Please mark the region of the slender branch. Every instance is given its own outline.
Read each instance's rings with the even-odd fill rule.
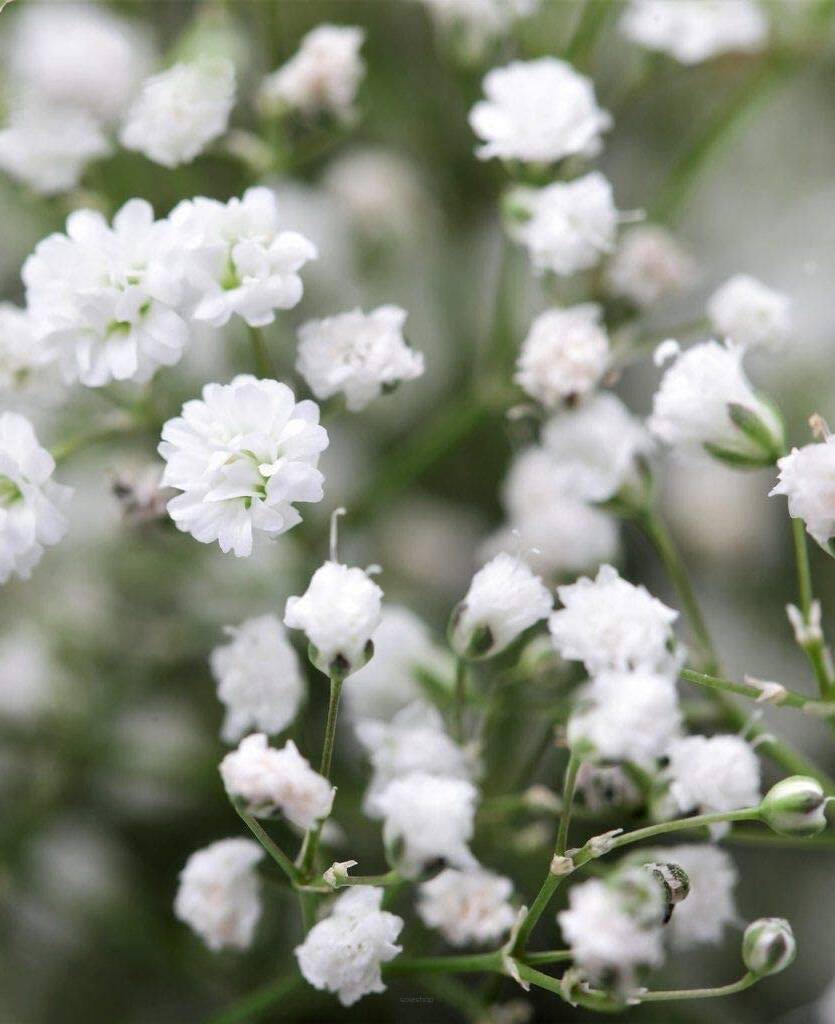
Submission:
[[[710,689],[732,693],[762,702],[764,691],[759,686],[730,680],[684,668],[680,672],[680,678]],[[776,706],[794,708],[815,716],[826,717],[835,716],[835,702],[823,702],[806,696],[784,687],[775,697],[773,701],[768,701]]]
[[[82,432],[54,446],[51,453],[57,465],[64,462],[67,458],[92,445],[109,441],[140,430],[140,425],[130,418],[117,423],[115,422]]]
[[[572,960],[573,956],[572,951],[568,950],[552,950],[530,953],[526,953],[518,959],[530,965],[545,965],[558,962],[563,962]]]
[[[453,735],[457,742],[462,742],[464,735],[463,721],[465,704],[467,697],[468,666],[463,658],[456,657],[453,714]]]
[[[835,847],[835,835],[826,833],[814,837],[786,836],[767,831],[740,829],[734,829],[722,838],[724,842],[746,846],[750,845],[761,846],[778,846],[786,848],[800,848],[805,850],[830,851]]]
[[[798,518],[792,518],[792,529],[797,570],[800,611],[805,625],[811,628],[814,614],[814,601],[808,547],[804,522]],[[819,687],[822,698],[827,701],[835,698],[835,674],[833,670],[831,655],[827,647],[822,631],[809,628],[809,639],[798,639],[799,644],[808,658]]]
[[[565,59],[577,67],[584,67],[587,63],[587,59],[596,41],[608,18],[617,12],[617,5],[597,0],[586,0],[574,32],[565,49]]]
[[[258,821],[243,808],[239,801],[235,800],[233,806],[243,821],[264,849],[282,870],[293,884],[299,880],[299,872],[291,860],[272,839]]]
[[[477,954],[429,957],[399,957],[383,966],[384,974],[446,973],[477,973],[501,971],[501,951],[493,951],[488,953]]]
[[[564,781],[562,804],[562,811],[560,819],[556,848],[556,854],[560,856],[564,855],[566,850],[574,795],[577,777],[582,761],[572,753],[567,766]]]
[[[259,378],[266,379],[274,379],[276,373],[266,343],[262,329],[256,327],[248,326],[247,330],[256,372]]]
[[[341,676],[335,674],[330,677],[330,688],[329,703],[320,769],[320,774],[329,780],[331,772],[337,720],[343,680]],[[298,859],[299,873],[303,879],[309,879],[313,868],[324,821],[320,821],[314,828],[306,833]]]
[[[749,972],[737,981],[723,986],[709,988],[674,990],[658,990],[641,993],[639,997],[641,1003],[680,1000],[688,1000],[728,996],[746,990],[758,981],[758,976]]]
[[[277,1003],[283,1002],[303,988],[304,982],[300,975],[291,975],[266,984],[239,1000],[231,1006],[210,1018],[207,1024],[249,1024]]]

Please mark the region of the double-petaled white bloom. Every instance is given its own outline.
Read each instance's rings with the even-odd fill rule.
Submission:
[[[695,735],[674,740],[668,751],[669,763],[670,793],[681,811],[685,813],[697,810],[702,813],[727,811],[758,805],[760,801],[760,768],[758,759],[750,744],[737,735],[718,735],[710,737]]]
[[[601,323],[602,308],[592,302],[568,308],[551,308],[536,317],[523,343],[514,380],[530,395],[548,408],[584,396],[596,387],[608,368],[610,355],[609,339],[605,328]]]
[[[229,948],[243,950],[250,946],[261,911],[258,880],[254,867],[263,858],[263,850],[256,842],[242,838],[232,838],[216,842],[192,854],[180,874],[180,882],[174,906],[176,916],[191,927],[213,951]]]
[[[606,268],[605,283],[610,294],[623,298],[641,308],[650,307],[668,295],[681,291],[690,285],[695,277],[696,269],[694,261],[680,246],[672,233],[657,225],[637,225],[624,233]]]
[[[174,243],[170,226],[164,221],[155,221],[152,208],[145,200],[131,199],[117,212],[110,227],[101,212],[79,209],[67,218],[66,234],[54,234],[41,241],[22,269],[33,327],[45,359],[57,362],[66,381],[77,379],[89,387],[100,387],[114,380],[148,380],[159,366],[177,363],[189,339],[189,329],[179,310],[182,289],[171,271],[170,258]]]
[[[279,115],[286,109],[298,112],[307,118],[325,112],[341,120],[349,119],[353,113],[353,105],[366,68],[359,53],[365,38],[365,30],[355,27],[324,24],[315,28],[304,37],[296,54],[282,66],[264,79],[258,93],[259,106],[264,113],[272,116]]]
[[[383,837],[391,859],[404,877],[415,878],[424,867],[440,860],[463,870],[478,866],[468,846],[474,831],[475,806],[478,793],[473,783],[463,779],[449,778],[418,771],[394,780],[379,795],[376,801],[384,820]]]
[[[120,141],[126,148],[139,151],[156,163],[169,168],[190,162],[226,130],[235,97],[235,71],[232,62],[223,58],[205,58],[194,62],[179,64],[147,80],[128,113],[120,134]]]
[[[739,274],[732,277],[713,293],[708,302],[707,311],[715,332],[722,337],[730,339],[736,344],[751,347],[777,348],[786,341],[792,329],[791,302],[787,296],[768,287],[750,275]]]
[[[673,738],[678,735],[681,723],[675,684],[668,675],[642,670],[630,671],[604,671],[595,676],[581,692],[579,702],[568,723],[568,741],[573,750],[590,758],[611,761],[628,761],[643,765],[650,765],[665,754]]]
[[[385,991],[380,966],[394,959],[403,948],[395,943],[403,926],[402,918],[380,909],[385,890],[367,886],[358,886],[350,889],[336,900],[328,916],[315,925],[295,952],[302,975],[314,988],[336,993],[343,1006],[351,1006],[367,994]]]
[[[51,480],[55,467],[55,461],[47,450],[41,447],[31,424],[25,417],[13,412],[0,413],[0,583],[5,583],[13,574],[26,580],[43,554],[45,547],[55,545],[63,538],[68,526],[65,511],[73,490]]]
[[[508,33],[514,21],[532,14],[539,5],[539,0],[422,0],[439,30],[449,33],[457,50],[467,62],[481,59],[489,45]]]
[[[318,254],[313,243],[299,233],[282,229],[275,194],[265,186],[247,189],[242,198],[232,198],[225,204],[213,199],[199,197],[178,204],[169,217],[181,249],[180,258],[194,303],[192,316],[217,328],[225,325],[233,314],[238,314],[252,327],[264,326],[274,321],[276,309],[292,309],[300,300],[304,290],[299,270]]]
[[[480,868],[468,871],[447,868],[430,880],[421,884],[418,889],[417,912],[428,927],[437,929],[451,945],[483,944],[496,941],[512,928],[517,913],[510,902],[514,884],[510,879]]]
[[[507,229],[511,237],[527,249],[535,271],[541,273],[549,271],[561,276],[568,276],[595,266],[603,254],[611,251],[614,245],[618,216],[614,203],[611,185],[603,175],[595,171],[568,183],[557,182],[540,189],[525,187],[515,188],[509,195]]]
[[[450,624],[452,646],[461,657],[487,657],[500,653],[524,631],[547,616],[552,607],[551,595],[538,576],[520,559],[501,552],[475,574],[466,595],[454,610]]]
[[[303,630],[311,646],[311,659],[324,674],[344,676],[364,666],[373,653],[372,637],[381,620],[382,589],[361,569],[327,560],[313,575],[304,595],[288,597],[283,622],[289,627]]]
[[[304,830],[310,829],[330,814],[335,792],[328,780],[312,769],[308,761],[301,755],[293,742],[289,740],[281,750],[270,747],[264,733],[253,733],[242,740],[238,748],[224,757],[220,765],[220,772],[229,797],[244,800],[250,813],[264,816],[279,811],[289,821]]]
[[[486,98],[475,104],[470,113],[470,124],[474,132],[485,143],[476,152],[481,159],[499,158],[537,163],[552,163],[572,155],[595,156],[603,146],[599,135],[611,126],[611,116],[598,107],[592,82],[567,63],[551,56],[529,61],[515,61],[502,68],[494,68],[484,77],[483,88]]]
[[[556,650],[566,659],[582,661],[588,672],[593,674],[611,669],[623,672],[635,669],[664,672],[677,664],[672,626],[679,614],[655,598],[641,585],[636,586],[621,578],[616,569],[609,565],[603,565],[594,580],[584,577],[575,583],[557,588],[557,592],[563,607],[553,612],[549,620],[549,627]]]
[[[632,0],[621,21],[621,29],[628,38],[646,48],[666,53],[682,64],[693,65],[728,52],[756,52],[765,46],[768,34],[768,23],[764,12],[754,0]]]
[[[294,720],[304,693],[304,681],[296,653],[287,638],[281,622],[275,615],[265,614],[229,628],[231,642],[213,649],[210,659],[211,669],[217,683],[218,697],[227,709],[221,736],[227,742],[237,742],[249,729],[257,729],[271,735],[280,733]]]
[[[829,435],[823,443],[815,443],[792,449],[791,453],[778,460],[779,480],[769,495],[787,495],[788,507],[791,517],[803,520],[810,535],[825,548],[835,535],[835,435]]]
[[[31,318],[28,311],[7,302],[0,302],[0,392],[15,390],[24,384],[30,375],[39,365],[42,357],[35,339]]]
[[[311,401],[296,402],[292,391],[285,384],[244,375],[236,377],[230,385],[208,384],[203,388],[202,399],[185,403],[180,416],[164,424],[159,453],[167,463],[161,483],[184,492],[171,500],[167,508],[177,527],[204,543],[217,541],[224,552],[232,551],[239,557],[251,555],[254,530],[275,538],[302,521],[294,503],[321,501],[323,478],[317,467],[319,455],[328,446],[327,432],[318,424],[319,408]]]
[[[380,795],[392,781],[417,771],[450,778],[470,778],[474,769],[472,753],[453,741],[446,733],[442,716],[436,708],[421,701],[417,701],[398,712],[390,722],[369,719],[357,723],[356,734],[359,741],[366,749],[373,771],[371,783],[364,799],[363,810],[371,817],[383,817],[379,800]]]
[[[424,367],[423,356],[412,349],[403,337],[403,328],[407,315],[406,311],[396,306],[381,306],[366,315],[359,309],[303,324],[298,333],[297,369],[318,399],[327,399],[338,393],[344,394],[348,411],[360,411],[385,391],[391,391],[402,381],[415,379],[423,374]]]

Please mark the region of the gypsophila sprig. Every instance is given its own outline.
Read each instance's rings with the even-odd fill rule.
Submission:
[[[516,918],[516,912],[509,901],[513,891],[512,880],[480,868],[466,872],[448,868],[419,886],[417,909],[422,920],[428,927],[437,929],[451,945],[482,944],[499,940],[512,926]]]
[[[760,801],[760,764],[750,744],[739,736],[721,735],[709,737],[695,735],[674,740],[668,750],[669,763],[670,791],[680,810],[686,813],[696,810],[703,812],[732,810],[758,805]]]

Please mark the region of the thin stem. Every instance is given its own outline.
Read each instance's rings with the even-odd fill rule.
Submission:
[[[331,675],[330,680],[330,688],[329,703],[320,769],[320,774],[330,780],[338,714],[343,678],[339,675]],[[324,821],[320,821],[314,828],[306,833],[298,859],[299,873],[303,879],[309,880],[312,872]]]
[[[468,1020],[476,1023],[487,1020],[489,1009],[484,1001],[473,991],[469,985],[450,976],[433,974],[421,978],[420,987],[436,995],[450,1006],[456,1008]]]
[[[593,990],[581,989],[575,986],[570,990],[570,1001],[574,1004],[602,1012],[622,1010],[624,1006],[612,996],[606,993]],[[522,961],[516,960],[516,966],[521,978],[557,995],[564,1000],[569,1001],[569,996],[564,990],[561,979],[555,978],[535,969]]]
[[[431,957],[399,957],[384,966],[384,974],[443,973],[475,973],[501,971],[501,951],[494,951],[489,953]]]
[[[685,680],[707,688],[735,694],[759,701],[763,698],[764,691],[756,685],[734,681],[684,668],[680,672],[680,677]],[[824,718],[835,715],[835,703],[825,703],[805,696],[784,687],[771,703],[780,707],[784,706],[804,711]]]
[[[140,429],[139,424],[132,420],[125,420],[124,422],[111,424],[80,433],[54,446],[51,453],[57,465],[64,462],[67,458],[92,445],[119,438]]]
[[[646,992],[639,996],[640,1003],[680,1000],[687,1000],[728,996],[745,990],[755,984],[758,979],[756,975],[749,972],[737,981],[723,986],[709,988],[674,990],[661,990]]]
[[[520,959],[524,962],[530,965],[545,965],[558,962],[563,962],[572,960],[573,956],[572,950],[552,950],[530,953],[525,953]]]
[[[262,330],[256,327],[248,326],[248,333],[255,369],[259,378],[266,379],[275,379],[275,372]]]
[[[617,5],[604,2],[600,0],[586,0],[577,25],[565,51],[565,59],[577,67],[584,67],[587,63],[587,59],[608,17],[617,12]]]
[[[804,521],[798,518],[792,518],[792,529],[797,570],[799,600],[801,613],[806,627],[811,626],[813,615],[814,600],[808,546]],[[810,630],[810,638],[804,642],[799,642],[810,663],[823,699],[829,700],[835,697],[835,681],[833,677],[832,660],[821,631],[814,633]]]
[[[242,998],[225,1010],[210,1018],[207,1024],[243,1024],[243,1022],[252,1022],[264,1012],[276,1004],[285,1001],[303,987],[304,983],[300,975],[293,975],[268,983]]]
[[[560,856],[564,855],[566,850],[575,789],[578,772],[582,761],[572,753],[569,760],[564,779],[562,807],[556,846],[556,853]]]
[[[813,594],[811,578],[811,572],[804,520],[797,518],[792,518],[792,527],[798,582],[798,591],[801,611],[806,622],[810,621],[813,599]]]
[[[257,820],[245,810],[238,801],[233,801],[233,805],[238,814],[261,845],[286,875],[291,882],[295,883],[299,877],[299,873],[292,861],[271,838]]]
[[[767,831],[740,829],[734,829],[723,838],[723,842],[742,845],[769,846],[777,846],[787,848],[798,848],[806,850],[831,851],[835,846],[835,835],[826,833],[816,837],[785,836]]]
[[[340,879],[337,883],[329,888],[338,889],[348,886],[370,886],[385,887],[398,885],[404,880],[396,869],[393,869],[388,872],[376,875],[362,876],[348,876],[344,879]]]
[[[464,712],[467,696],[467,688],[468,666],[463,658],[456,658],[455,675],[453,715],[453,735],[457,742],[462,742],[464,735],[464,727],[463,722]]]

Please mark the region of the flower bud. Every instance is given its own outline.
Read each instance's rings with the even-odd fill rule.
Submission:
[[[665,899],[665,912],[663,922],[667,923],[671,918],[675,905],[686,899],[690,891],[690,881],[688,875],[681,866],[675,863],[665,863],[651,862],[643,865],[644,870],[649,872],[661,886]]]
[[[760,805],[760,812],[762,819],[772,830],[781,835],[805,837],[813,836],[825,829],[827,822],[825,814],[826,798],[821,785],[811,777],[796,775],[782,780],[770,789]]]
[[[746,928],[743,939],[742,954],[744,962],[749,971],[760,978],[780,972],[791,964],[796,954],[796,942],[789,922],[781,918],[762,918],[753,922]]]
[[[323,874],[323,880],[326,885],[335,890],[346,884],[349,877],[349,872],[351,868],[356,866],[358,862],[355,859],[342,862],[334,862]]]

